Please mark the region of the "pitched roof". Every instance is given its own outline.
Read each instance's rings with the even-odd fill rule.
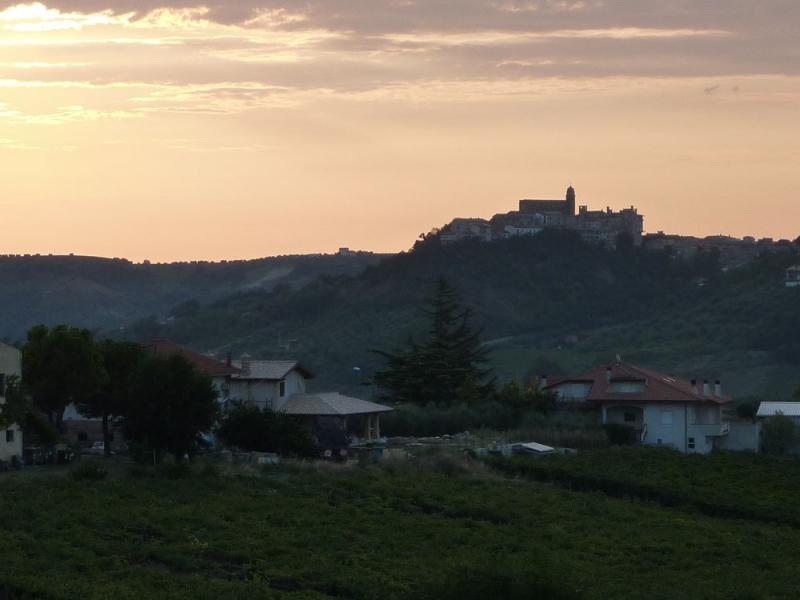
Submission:
[[[320,416],[339,416],[371,414],[389,412],[394,409],[383,405],[350,397],[334,392],[327,393],[299,394],[291,396],[281,409],[285,413],[295,415]]]
[[[761,402],[758,409],[757,414],[758,417],[767,417],[774,416],[779,413],[791,417],[800,416],[800,402]]]
[[[158,339],[142,343],[142,346],[147,350],[162,356],[171,356],[176,355],[181,356],[193,365],[197,370],[207,374],[211,377],[232,375],[238,373],[239,369],[229,365],[212,357],[199,353],[170,341]]]
[[[264,360],[250,360],[247,372],[244,371],[242,364],[243,361],[240,359],[232,361],[233,366],[237,368],[236,379],[245,379],[278,380],[284,379],[292,370],[297,370],[305,379],[314,379],[313,373],[295,360],[280,361]]]
[[[694,386],[688,381],[627,363],[615,363],[607,366],[600,366],[573,377],[552,378],[544,389],[552,389],[564,383],[592,383],[591,388],[586,401],[605,402],[710,402],[721,404],[728,403],[733,399],[727,394],[715,395],[712,383],[710,396],[704,395],[703,382],[699,382]],[[644,384],[642,392],[618,392],[610,391],[610,384],[622,382],[640,382]]]

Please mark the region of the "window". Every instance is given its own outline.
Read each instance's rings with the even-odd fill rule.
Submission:
[[[286,381],[284,380],[279,382],[279,397],[284,397],[286,392]]]
[[[695,438],[693,437],[689,437],[688,440],[688,448],[691,449],[695,449]]]
[[[5,396],[6,386],[6,376],[4,373],[0,373],[0,396]]]
[[[636,420],[636,416],[634,412],[629,412],[627,410],[624,414],[624,422],[627,423],[634,423]]]
[[[11,443],[14,442],[15,437],[15,433],[13,429],[8,429],[5,436],[6,440],[7,443]]]
[[[661,410],[661,425],[669,425],[673,424],[673,411],[669,410]]]

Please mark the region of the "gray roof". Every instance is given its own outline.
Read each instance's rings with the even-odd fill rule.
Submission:
[[[394,409],[383,405],[350,397],[334,392],[321,393],[299,394],[291,396],[281,409],[282,412],[295,415],[322,416],[341,416],[371,414],[389,412]]]
[[[313,374],[296,360],[279,361],[267,360],[250,360],[249,372],[245,373],[242,366],[242,359],[232,361],[232,365],[243,371],[232,376],[236,379],[282,380],[293,370],[297,369],[303,377],[309,379],[313,378]]]
[[[761,402],[758,409],[757,414],[758,417],[769,417],[781,413],[786,416],[793,417],[800,417],[800,402]]]

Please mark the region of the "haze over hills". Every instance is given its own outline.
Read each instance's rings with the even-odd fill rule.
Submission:
[[[128,323],[153,315],[162,320],[168,316],[171,309],[184,302],[208,303],[231,294],[252,290],[268,291],[278,286],[301,287],[323,274],[355,274],[380,260],[380,256],[369,253],[350,253],[346,255],[322,255],[288,256],[239,261],[148,264],[135,264],[126,260],[76,256],[0,256],[0,337],[11,341],[20,340],[31,326],[42,323],[50,325],[64,323],[108,331],[116,330]]]
[[[699,378],[721,378],[737,395],[766,394],[781,397],[800,381],[800,313],[796,310],[800,291],[783,286],[784,269],[797,261],[797,247],[781,252],[767,252],[749,265],[724,273],[714,252],[701,252],[690,258],[672,256],[669,252],[630,247],[612,250],[585,243],[574,233],[549,231],[532,238],[519,238],[486,243],[468,241],[442,246],[436,236],[418,244],[413,251],[388,258],[356,275],[324,276],[299,289],[248,290],[192,308],[166,324],[151,319],[140,322],[127,333],[134,338],[162,336],[221,356],[246,352],[255,356],[300,358],[318,373],[320,385],[358,386],[381,364],[371,349],[387,349],[402,343],[409,335],[424,335],[424,320],[419,309],[437,276],[446,275],[475,309],[476,317],[492,347],[498,376],[506,378],[579,369],[619,354],[652,367]]]

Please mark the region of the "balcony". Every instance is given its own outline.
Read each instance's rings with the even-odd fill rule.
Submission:
[[[714,424],[691,424],[689,435],[717,437],[728,435],[730,429],[730,425],[727,421],[722,423]]]

